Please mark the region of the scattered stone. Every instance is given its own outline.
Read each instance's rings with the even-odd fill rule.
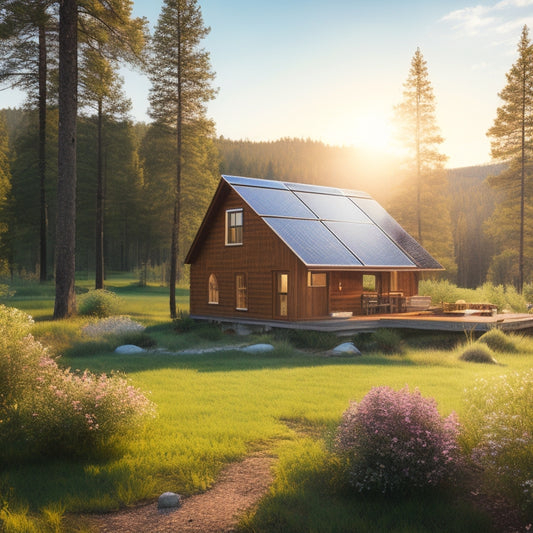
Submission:
[[[115,353],[122,354],[131,354],[142,353],[146,351],[146,350],[138,346],[130,344],[126,344],[128,345],[123,345],[119,346],[115,349]]]
[[[351,342],[347,342],[341,344],[330,350],[327,353],[328,356],[346,357],[355,356],[359,356],[362,354],[355,345]]]
[[[249,353],[255,354],[256,353],[263,353],[270,352],[274,350],[274,346],[270,344],[266,344],[260,343],[261,344],[256,344],[252,345],[242,348],[242,351]]]
[[[181,495],[171,492],[164,492],[158,499],[158,509],[163,510],[170,510],[177,509],[181,504]]]

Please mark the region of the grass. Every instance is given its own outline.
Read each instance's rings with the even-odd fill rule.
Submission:
[[[266,448],[280,456],[275,485],[255,516],[247,516],[241,527],[249,531],[356,531],[490,531],[485,518],[455,500],[455,495],[425,496],[423,506],[408,499],[394,501],[350,495],[339,489],[334,461],[325,446],[351,399],[359,400],[375,385],[418,387],[424,396],[435,397],[443,415],[455,410],[462,416],[464,390],[479,377],[499,376],[503,366],[511,370],[530,369],[533,344],[522,338],[519,352],[498,354],[499,365],[478,365],[458,360],[461,347],[440,349],[441,345],[461,343],[455,337],[452,342],[439,336],[433,345],[426,333],[421,347],[412,335],[403,339],[403,355],[386,355],[376,352],[352,359],[334,359],[295,350],[284,339],[274,355],[252,355],[237,351],[184,355],[145,354],[124,356],[114,354],[106,341],[88,344],[79,337],[85,318],[54,323],[45,319],[54,302],[48,297],[48,308],[35,324],[35,335],[61,348],[63,365],[100,372],[122,371],[158,405],[158,417],[136,439],[126,444],[122,456],[89,462],[54,462],[8,466],[0,475],[0,490],[6,510],[22,509],[19,520],[33,513],[45,524],[43,509],[56,510],[48,520],[59,520],[57,508],[66,513],[108,511],[154,498],[167,490],[187,495],[208,489],[226,463],[243,458],[251,449]],[[201,329],[178,335],[168,318],[166,289],[155,287],[140,288],[123,282],[114,288],[125,302],[124,312],[147,326],[146,333],[161,346],[172,350],[223,343],[265,341],[266,337],[246,339],[227,337],[215,341],[204,339]],[[40,296],[34,300],[19,293],[8,302],[29,312],[42,309]],[[180,308],[186,309],[186,291],[179,293]]]

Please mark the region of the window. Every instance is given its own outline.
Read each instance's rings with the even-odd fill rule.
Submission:
[[[289,276],[288,273],[284,273],[278,272],[276,275],[277,309],[277,316],[282,317],[288,317],[288,280]]]
[[[217,278],[214,274],[210,274],[209,278],[208,287],[208,304],[219,304],[219,291]]]
[[[372,292],[376,292],[377,290],[377,280],[375,275],[365,275],[367,274],[363,275],[363,291]]]
[[[247,310],[247,291],[246,278],[245,274],[236,274],[235,278],[236,294],[236,308],[239,310]]]
[[[235,209],[226,211],[226,245],[239,245],[243,243],[243,209]]]
[[[308,272],[308,286],[311,287],[326,287],[327,285],[327,274],[325,273],[313,272]]]

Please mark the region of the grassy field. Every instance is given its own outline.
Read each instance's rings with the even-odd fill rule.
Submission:
[[[68,513],[107,511],[153,499],[166,490],[188,495],[209,488],[224,465],[260,448],[279,456],[274,487],[255,516],[246,517],[241,527],[249,531],[335,531],[450,532],[491,531],[487,517],[471,509],[456,490],[446,494],[424,496],[423,506],[406,497],[395,500],[354,496],[337,488],[334,460],[327,448],[333,432],[351,399],[361,399],[373,386],[386,385],[397,388],[408,385],[437,400],[441,414],[464,413],[463,393],[479,377],[497,376],[505,372],[530,369],[533,344],[527,339],[520,340],[521,351],[515,354],[498,354],[499,365],[482,365],[459,361],[459,349],[438,349],[428,334],[405,337],[403,355],[366,354],[362,357],[346,359],[326,358],[319,352],[294,350],[284,339],[261,337],[245,338],[204,336],[199,332],[176,334],[168,318],[168,290],[157,287],[140,288],[123,279],[108,285],[122,297],[124,313],[147,326],[147,334],[161,347],[173,350],[213,344],[273,341],[277,350],[267,355],[253,355],[234,350],[193,355],[167,355],[151,353],[123,356],[115,354],[108,343],[90,343],[79,334],[87,319],[79,318],[58,323],[50,322],[54,293],[41,287],[33,299],[29,291],[20,290],[6,303],[24,310],[36,317],[35,334],[65,354],[60,360],[64,366],[107,373],[118,370],[124,373],[156,403],[158,416],[136,439],[125,444],[121,456],[86,462],[49,462],[10,466],[0,473],[0,505],[21,516],[60,516]],[[187,290],[178,291],[178,307],[187,310]],[[42,517],[41,531],[55,530]]]

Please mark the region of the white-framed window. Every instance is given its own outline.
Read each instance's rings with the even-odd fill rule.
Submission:
[[[218,282],[215,274],[211,273],[209,277],[208,286],[208,304],[219,304],[219,293]]]
[[[308,272],[308,287],[327,287],[327,274],[323,272]]]
[[[236,304],[236,310],[248,311],[247,292],[247,288],[246,275],[241,273],[235,275]]]
[[[226,245],[243,245],[243,209],[232,209],[226,211]]]

